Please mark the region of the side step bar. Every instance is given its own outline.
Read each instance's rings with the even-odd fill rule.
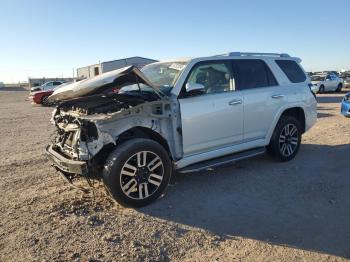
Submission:
[[[265,147],[261,147],[261,148],[252,149],[237,153],[209,160],[198,163],[193,164],[178,170],[177,171],[177,172],[182,173],[199,172],[198,171],[206,170],[206,169],[220,166],[236,162],[237,161],[263,154],[267,151]]]

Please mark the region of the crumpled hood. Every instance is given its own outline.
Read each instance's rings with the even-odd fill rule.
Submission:
[[[134,84],[141,83],[145,84],[153,88],[160,97],[164,96],[164,94],[150,82],[147,78],[137,67],[133,66],[130,66],[104,73],[98,76],[69,84],[65,86],[54,91],[54,93],[48,98],[52,101],[68,100],[89,95],[95,94],[103,91],[111,87],[107,84],[115,84],[115,87],[121,87]]]
[[[312,84],[316,85],[322,81],[311,81]]]

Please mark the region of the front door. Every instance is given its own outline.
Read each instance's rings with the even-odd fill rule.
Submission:
[[[224,61],[211,61],[209,62],[202,62],[195,65],[191,71],[187,80],[185,83],[194,83],[201,84],[205,87],[205,91],[201,94],[194,96],[185,95],[179,99],[181,114],[183,145],[184,156],[211,151],[212,150],[230,146],[241,142],[243,135],[243,98],[241,92],[235,90],[235,83],[232,77],[230,62]]]

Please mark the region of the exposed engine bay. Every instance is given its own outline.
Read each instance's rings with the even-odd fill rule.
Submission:
[[[154,93],[133,91],[134,92],[130,92],[121,94],[107,94],[103,95],[99,94],[86,97],[78,98],[70,100],[63,102],[58,106],[58,110],[65,112],[74,112],[78,115],[82,116],[83,115],[88,116],[86,115],[97,114],[102,113],[107,114],[119,111],[123,109],[128,109],[135,106],[145,102],[150,102],[159,99]]]
[[[135,137],[144,138],[151,137],[160,141],[166,141],[164,145],[174,157],[182,153],[180,146],[176,146],[174,135],[177,135],[179,116],[179,104],[171,99],[152,85],[138,69],[133,67],[123,68],[113,73],[109,72],[97,77],[69,85],[55,91],[52,96],[52,100],[59,103],[52,115],[51,121],[57,128],[51,144],[47,148],[47,155],[58,169],[67,173],[88,176],[100,172],[108,155],[119,143]]]
[[[119,94],[99,94],[65,101],[58,105],[52,117],[52,121],[57,129],[57,134],[54,143],[55,147],[68,157],[75,160],[86,160],[91,158],[94,154],[100,148],[93,144],[94,141],[99,139],[110,140],[115,144],[115,138],[107,138],[108,135],[98,130],[96,125],[101,121],[103,127],[103,120],[114,118],[124,112],[129,115],[132,108],[145,103],[159,100],[159,97],[149,92],[138,92],[134,92]],[[151,113],[162,113],[162,104],[155,104]],[[136,110],[140,113],[142,111]]]

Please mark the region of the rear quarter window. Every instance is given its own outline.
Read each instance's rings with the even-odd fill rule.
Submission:
[[[267,65],[262,60],[254,59],[238,59],[232,61],[234,78],[239,83],[239,89],[243,90],[248,89],[265,87],[274,86],[278,85],[271,71]]]
[[[300,83],[305,81],[306,80],[306,76],[302,69],[300,67],[295,61],[291,60],[275,60],[277,64],[285,74],[289,80],[293,83]]]

